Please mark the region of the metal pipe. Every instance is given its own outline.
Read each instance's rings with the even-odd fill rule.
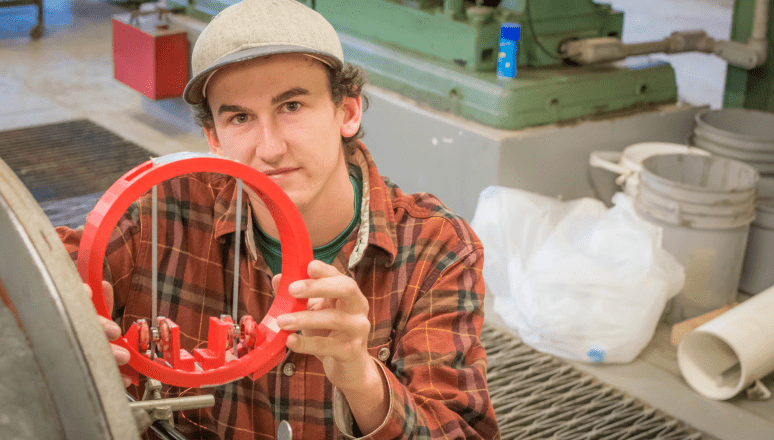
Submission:
[[[157,235],[158,231],[157,194],[157,184],[152,187],[152,278],[151,282],[152,298],[152,306],[150,328],[151,333],[150,342],[150,360],[155,359],[156,349],[155,338],[157,326],[157,310],[159,298],[158,287],[158,239]]]
[[[712,53],[724,59],[730,64],[749,69],[762,65],[766,61],[768,44],[767,39],[769,20],[769,0],[756,0],[753,21],[753,29],[747,43],[723,40],[714,40],[701,30],[673,32],[669,38],[660,41],[626,44],[616,38],[606,37],[568,41],[559,48],[563,58],[581,64],[588,64],[619,60],[630,56],[657,53],[677,53],[697,51],[707,53]]]
[[[157,408],[164,407],[168,407],[173,411],[196,409],[211,407],[215,404],[215,400],[214,395],[206,395],[190,396],[173,398],[145,400],[130,402],[128,406],[132,409],[140,409],[146,411],[151,411]]]
[[[627,56],[631,56],[642,55],[661,52],[668,52],[670,48],[670,39],[668,38],[660,41],[636,43],[622,45]]]
[[[239,322],[237,318],[238,310],[239,293],[240,257],[241,231],[242,207],[242,201],[243,183],[242,179],[237,179],[237,200],[236,198],[237,208],[236,213],[234,262],[233,279],[232,304],[232,316],[233,326]],[[238,340],[238,335],[235,335],[233,342],[233,355],[238,358],[238,352],[237,348]]]

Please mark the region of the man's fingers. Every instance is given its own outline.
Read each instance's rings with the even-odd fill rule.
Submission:
[[[313,279],[297,281],[291,284],[289,288],[289,294],[296,298],[305,298],[310,299],[321,298],[337,308],[352,314],[368,314],[369,306],[367,299],[363,296],[354,280],[344,275],[339,276],[312,280]]]
[[[105,300],[107,310],[112,313],[113,308],[114,300],[113,288],[111,283],[103,280],[102,282],[103,296]],[[84,287],[90,299],[93,299],[93,292],[90,286],[86,283],[84,283]]]
[[[98,316],[100,323],[107,338],[111,341],[118,339],[121,335],[121,330],[120,326],[111,320],[102,316]],[[113,357],[117,365],[126,365],[130,359],[130,354],[128,350],[120,346],[110,344]],[[108,310],[112,310],[113,300],[113,296],[112,285],[104,280],[102,285],[104,292]],[[125,388],[131,385],[131,378],[122,374],[122,381]],[[85,289],[90,298],[92,297],[92,290],[88,284],[84,283]]]
[[[357,334],[368,333],[370,329],[370,323],[364,315],[352,315],[339,310],[329,308],[327,309],[312,311],[303,311],[281,315],[277,319],[277,324],[284,330],[294,331],[299,330],[324,330],[343,331],[352,334]]]
[[[113,310],[114,300],[114,296],[113,287],[111,283],[103,280],[102,282],[103,294],[108,312],[112,314]]]
[[[289,293],[293,296],[299,298],[349,298],[357,295],[359,289],[355,281],[349,277],[339,274],[338,276],[315,279],[300,280],[292,283],[289,287]]]
[[[281,278],[281,274],[277,274],[273,276],[271,282],[273,291],[276,292],[278,290]]]
[[[334,266],[327,264],[322,261],[318,260],[314,260],[309,263],[307,269],[307,273],[311,279],[315,279],[338,276],[339,275],[343,275]]]
[[[120,366],[128,363],[130,359],[130,354],[128,350],[122,347],[112,344],[110,345],[116,364]]]
[[[121,328],[116,323],[109,319],[101,316],[99,316],[100,321],[104,332],[108,339],[108,340],[113,341],[121,336]]]

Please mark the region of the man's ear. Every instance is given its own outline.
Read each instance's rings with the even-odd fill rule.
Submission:
[[[341,130],[341,135],[344,137],[349,137],[355,135],[360,127],[362,118],[362,97],[355,98],[349,97],[344,97],[341,106],[344,115]]]
[[[208,141],[210,151],[214,154],[218,156],[224,156],[223,151],[218,139],[216,131],[214,127],[204,127],[203,129]]]

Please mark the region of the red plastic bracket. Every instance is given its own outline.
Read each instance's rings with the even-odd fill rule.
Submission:
[[[129,365],[138,372],[167,384],[184,387],[216,386],[250,375],[255,378],[260,377],[279,363],[284,356],[286,340],[290,332],[279,330],[275,319],[282,314],[305,310],[307,301],[291,297],[287,291],[290,283],[307,278],[307,266],[312,260],[312,247],[303,219],[294,204],[280,187],[267,176],[248,166],[232,160],[215,156],[192,153],[177,153],[148,161],[128,172],[108,189],[90,215],[84,230],[79,253],[78,268],[82,278],[92,289],[94,306],[100,315],[110,318],[110,313],[107,309],[102,288],[103,263],[109,238],[119,219],[132,203],[154,186],[173,177],[196,172],[222,173],[240,179],[260,197],[271,213],[279,232],[283,257],[281,282],[270,310],[258,326],[256,346],[245,355],[218,366],[209,363],[210,368],[190,369],[190,354],[176,350],[174,335],[171,352],[180,353],[180,359],[166,359],[164,363],[155,362],[138,351],[138,340],[136,323],[115,344],[127,348],[130,353]],[[214,348],[213,330],[219,335],[220,325],[213,326],[211,317],[207,352]],[[224,333],[222,340],[225,352],[226,337]],[[179,347],[179,328],[177,342]]]
[[[159,328],[160,338],[163,344],[162,349],[163,359],[174,369],[185,371],[195,371],[196,367],[194,357],[187,351],[181,348],[180,341],[180,330],[178,325],[168,318],[159,318],[164,320],[163,326],[166,328],[162,330],[162,322],[159,323]]]
[[[209,318],[207,349],[193,349],[193,357],[198,361],[204,370],[208,370],[224,366],[228,341],[228,335],[230,328],[233,332],[233,323],[230,324],[220,319],[213,317]]]

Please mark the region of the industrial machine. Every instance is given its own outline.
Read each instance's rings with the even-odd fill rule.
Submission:
[[[604,36],[621,37],[624,14],[612,10],[610,6],[584,0],[553,2],[506,0],[495,6],[467,3],[460,0],[306,0],[306,4],[321,13],[339,31],[346,60],[366,67],[372,83],[429,104],[435,108],[503,129],[518,129],[638,106],[676,101],[677,93],[673,69],[666,63],[633,63],[628,65],[579,67],[566,65],[558,52],[559,45],[569,40]],[[517,79],[501,79],[495,73],[499,50],[500,26],[503,22],[521,22],[522,35],[518,51],[519,74]],[[193,16],[205,19],[231,4],[231,0],[202,0],[190,3],[178,0],[171,0],[167,3],[183,7]]]
[[[697,51],[713,53],[740,67],[729,74],[739,78],[739,86],[757,81],[746,81],[745,72],[766,60],[766,23],[769,1],[738,1],[737,38],[751,38],[748,44],[731,41],[715,41],[702,30],[680,31],[661,41],[627,45],[622,43],[623,13],[591,0],[494,0],[473,2],[460,0],[300,0],[323,15],[339,32],[347,60],[367,68],[372,84],[394,91],[440,110],[497,128],[511,130],[603,115],[616,111],[643,108],[676,101],[677,93],[674,71],[668,63],[643,58],[623,59],[632,56],[660,52],[671,53]],[[500,27],[504,23],[520,23],[522,36],[518,44],[518,78],[500,78],[495,72],[499,56]],[[167,4],[184,9],[188,14],[206,21],[235,0],[169,0]],[[753,22],[751,14],[756,7],[758,19]]]

